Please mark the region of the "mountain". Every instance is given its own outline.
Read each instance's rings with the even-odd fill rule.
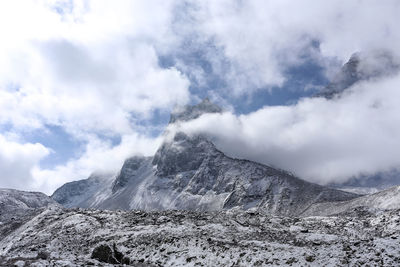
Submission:
[[[362,175],[355,177],[353,177],[342,183],[331,184],[332,187],[345,191],[352,192],[360,194],[366,194],[375,193],[389,188],[400,184],[400,172],[397,170],[390,170],[392,171],[381,172],[371,175]]]
[[[363,208],[377,210],[385,210],[396,209],[400,208],[400,186],[395,186],[390,188],[373,194],[367,195],[357,198],[351,200],[333,203],[318,203],[313,205],[306,211],[304,213],[305,216],[310,215],[317,215],[322,216],[335,215],[341,213],[348,213],[353,211],[359,208]]]
[[[87,179],[70,182],[65,184],[56,190],[51,197],[55,201],[67,208],[76,207],[88,208],[97,201],[100,201],[103,191],[108,191],[108,190],[112,184],[114,176],[111,174],[100,174],[94,173]]]
[[[66,184],[54,192],[52,198],[67,207],[86,207],[102,209],[145,210],[168,210],[172,209],[187,210],[200,210],[204,211],[228,209],[246,209],[255,208],[267,213],[286,215],[299,215],[314,203],[330,201],[341,201],[351,199],[358,195],[329,188],[310,183],[300,179],[287,172],[264,165],[246,160],[230,158],[216,148],[212,142],[204,135],[194,135],[190,136],[182,132],[175,132],[170,138],[166,138],[164,142],[153,157],[142,157],[136,156],[126,160],[121,170],[113,182],[104,178],[103,183],[95,177]],[[178,123],[196,118],[206,113],[213,113],[223,111],[217,106],[206,99],[197,105],[185,107],[172,113],[170,123]]]
[[[39,208],[48,206],[52,204],[56,204],[56,202],[45,194],[38,192],[29,192],[21,191],[13,189],[0,189],[0,214],[8,213],[13,211],[20,210],[26,210]]]
[[[317,97],[324,97],[328,99],[339,97],[357,83],[373,79],[380,79],[391,76],[398,73],[400,70],[400,59],[391,52],[386,50],[373,50],[371,51],[354,53],[332,80],[322,91],[315,95]],[[395,170],[388,172],[382,172],[371,175],[363,175],[356,177],[351,177],[345,182],[337,184],[337,183],[329,185],[330,186],[342,190],[362,194],[367,194],[372,193],[392,187],[390,186],[400,185],[400,172]]]
[[[60,205],[46,195],[42,193],[38,192],[28,192],[11,189],[0,189],[0,240],[5,236],[19,227],[48,207],[59,207]]]
[[[400,69],[400,61],[391,52],[383,50],[377,50],[373,51],[355,53],[350,57],[349,61],[344,64],[340,70],[328,85],[320,92],[315,96],[320,97],[324,97],[330,99],[338,96],[347,89],[358,82],[373,79],[386,77],[397,73]]]
[[[187,121],[195,119],[206,113],[220,113],[223,111],[222,108],[215,104],[210,101],[209,98],[205,98],[203,101],[198,104],[193,106],[189,105],[187,105],[183,107],[177,107],[171,114],[170,120],[169,124],[175,123],[181,121]]]

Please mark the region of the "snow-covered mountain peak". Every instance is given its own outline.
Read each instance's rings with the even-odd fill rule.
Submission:
[[[230,158],[216,148],[209,138],[200,134],[194,134],[190,135],[180,131],[172,131],[166,133],[166,139],[153,157],[133,157],[126,160],[119,174],[113,182],[98,183],[92,178],[64,185],[54,193],[53,198],[67,207],[90,207],[104,209],[118,209],[167,210],[171,209],[200,210],[246,209],[254,208],[267,213],[289,215],[299,214],[314,203],[347,200],[357,197],[357,195],[328,188],[304,181],[284,171],[246,160]],[[222,109],[206,99],[198,104],[184,109],[171,115],[171,122],[184,121],[195,119],[205,113],[222,112]]]
[[[163,143],[159,148],[153,158],[152,164],[157,166],[157,175],[162,176],[174,175],[181,172],[194,171],[199,168],[202,162],[208,157],[215,156],[221,154],[215,147],[214,145],[206,136],[198,134],[190,135],[175,129],[167,129],[167,133]],[[204,114],[211,113],[218,113],[222,112],[222,108],[211,102],[207,97],[204,100],[197,104],[192,106],[188,105],[171,113],[170,123],[183,122],[189,121],[197,118]]]
[[[198,169],[204,160],[208,157],[215,157],[221,154],[209,140],[205,137],[200,135],[190,136],[182,132],[176,133],[171,141],[167,141],[163,143],[156,153],[153,159],[153,164],[157,166],[157,175],[162,176],[174,175],[180,172],[192,171]]]
[[[206,97],[203,101],[196,105],[187,105],[183,107],[177,108],[171,113],[170,124],[180,121],[187,121],[195,119],[206,113],[218,113],[222,112],[222,108],[217,105],[213,103],[207,98]]]
[[[320,92],[317,96],[322,96],[328,98],[332,98],[358,82],[361,81],[370,79],[386,77],[394,74],[400,72],[400,59],[395,55],[389,51],[385,50],[374,50],[367,52],[358,52],[353,54],[350,58],[347,63],[344,64],[340,70],[324,90]]]

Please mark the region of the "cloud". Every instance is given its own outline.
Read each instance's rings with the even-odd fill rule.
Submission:
[[[184,76],[174,69],[161,69],[157,64],[157,58],[152,47],[138,45],[129,53],[125,50],[120,50],[113,53],[106,47],[97,61],[90,57],[90,52],[83,48],[75,46],[65,41],[45,43],[41,49],[46,51],[41,54],[41,60],[35,64],[34,73],[29,77],[19,80],[18,92],[12,91],[2,91],[4,104],[2,105],[0,119],[4,122],[11,122],[19,126],[34,126],[46,123],[65,126],[72,131],[78,129],[88,131],[111,131],[115,133],[126,133],[131,131],[130,119],[132,115],[148,116],[153,109],[167,109],[177,103],[184,103],[189,99],[188,82]]]
[[[17,168],[13,161],[8,161],[6,157],[0,159],[0,172],[9,174],[11,169],[20,170],[9,177],[3,176],[0,180],[0,186],[5,186],[14,178],[13,187],[40,190],[50,192],[65,181],[83,178],[98,169],[112,171],[121,166],[124,158],[133,153],[143,153],[147,155],[157,143],[157,137],[144,137],[141,122],[151,119],[154,111],[165,112],[177,104],[185,104],[190,98],[188,79],[176,67],[163,68],[159,65],[158,50],[175,43],[169,27],[172,16],[173,1],[117,1],[112,3],[108,1],[40,1],[4,1],[0,3],[0,33],[2,40],[0,44],[0,124],[21,137],[12,144],[33,152],[20,159],[25,168]],[[45,169],[41,168],[39,162],[47,156],[38,149],[50,150],[41,144],[24,144],[24,134],[31,132],[48,131],[47,125],[60,127],[72,138],[84,143],[83,150],[77,158],[73,158],[63,164]],[[119,138],[123,141],[118,146],[111,142],[110,138]]]
[[[127,155],[136,151],[149,155],[159,140],[143,130],[143,121],[152,121],[154,114],[168,113],[174,105],[187,103],[201,95],[196,88],[209,90],[208,95],[217,98],[227,106],[259,91],[283,85],[288,78],[287,70],[311,59],[324,67],[329,78],[337,71],[338,63],[346,61],[353,52],[384,49],[396,55],[400,42],[398,19],[400,6],[397,1],[362,0],[353,2],[342,0],[323,2],[314,0],[292,1],[228,1],[122,0],[118,1],[96,0],[39,0],[35,1],[0,1],[0,125],[21,136],[18,140],[3,139],[24,151],[32,151],[20,162],[26,162],[18,175],[14,173],[16,187],[24,185],[48,192],[62,182],[85,177],[93,170],[105,167],[114,171]],[[237,116],[225,114],[215,126],[219,134],[207,129],[214,119],[193,123],[193,129],[207,131],[219,140],[219,145],[230,153],[287,168],[311,180],[329,181],[364,172],[368,173],[397,166],[394,152],[384,154],[375,141],[380,140],[384,149],[389,149],[387,142],[398,145],[389,133],[397,132],[396,126],[389,126],[398,122],[393,102],[397,95],[394,77],[391,81],[373,81],[354,87],[354,93],[334,102],[318,99],[305,99],[292,106],[265,107],[250,114]],[[23,140],[26,132],[46,130],[47,125],[55,125],[77,140],[84,143],[82,153],[60,165],[47,169],[40,168],[40,162],[52,148]],[[0,161],[0,171],[13,169],[13,163],[4,157]],[[368,140],[367,145],[361,145],[359,135]],[[234,140],[242,148],[228,147]],[[113,138],[124,140],[119,144],[109,142]],[[162,58],[170,59],[171,64],[163,64]],[[311,164],[315,158],[319,159],[318,164]],[[352,162],[352,167],[340,161]],[[226,131],[236,132],[237,137]]]
[[[164,69],[159,66],[156,52],[154,46],[146,40],[128,40],[137,37],[128,32],[121,36],[114,34],[96,41],[92,40],[92,36],[77,40],[80,35],[80,30],[72,33],[67,32],[63,37],[50,32],[46,40],[23,40],[23,47],[10,48],[4,57],[4,62],[1,88],[0,123],[11,123],[19,127],[39,127],[46,123],[64,126],[73,131],[77,130],[92,131],[110,131],[118,134],[133,131],[129,121],[132,116],[150,116],[153,109],[160,109],[167,110],[177,103],[183,104],[189,100],[188,81],[179,71],[174,68]],[[64,22],[58,22],[61,31],[65,27]],[[52,11],[48,10],[44,13],[53,18]],[[79,22],[79,26],[92,28]],[[78,27],[73,22],[70,27]],[[131,25],[133,29],[141,25]],[[25,19],[28,25],[30,20]]]
[[[152,156],[162,141],[161,137],[151,138],[135,134],[121,136],[121,141],[118,145],[114,145],[110,142],[99,138],[95,136],[87,136],[88,141],[85,146],[84,153],[78,157],[68,160],[66,163],[58,165],[53,168],[47,169],[36,167],[32,169],[32,175],[35,182],[33,188],[40,190],[48,194],[52,193],[63,184],[72,180],[87,179],[93,172],[109,174],[110,178],[114,178],[125,160],[129,157],[135,155]]]
[[[250,114],[236,116],[231,113],[217,114],[207,114],[194,121],[179,125],[178,129],[190,133],[203,133],[211,136],[219,149],[234,157],[250,159],[291,171],[304,179],[322,184],[345,181],[353,176],[368,175],[400,168],[400,141],[398,137],[400,133],[400,107],[397,102],[400,97],[400,74],[382,79],[377,79],[358,83],[351,88],[340,98],[329,100],[322,98],[307,98],[300,100],[296,105],[265,107]]]
[[[32,170],[38,166],[39,161],[50,153],[49,149],[38,143],[20,143],[15,140],[10,140],[7,136],[0,135],[0,168],[1,172],[0,183],[0,187],[5,188],[9,188],[28,189],[33,187],[33,175]]]
[[[200,50],[212,67],[214,73],[223,78],[226,84],[224,89],[237,97],[246,94],[251,94],[258,90],[270,90],[274,86],[282,86],[287,78],[285,73],[289,67],[300,65],[311,58],[326,68],[327,75],[332,75],[337,72],[337,61],[344,63],[354,52],[378,49],[386,49],[396,53],[400,44],[400,34],[397,29],[399,20],[397,15],[400,11],[400,4],[396,1],[387,1],[383,4],[379,1],[373,0],[351,1],[339,0],[324,2],[315,0],[291,1],[264,1],[260,0],[242,1],[231,1],[225,0],[219,1],[189,1],[181,15],[183,23],[175,27],[184,36],[189,36],[188,41],[183,44],[190,43],[196,52]]]

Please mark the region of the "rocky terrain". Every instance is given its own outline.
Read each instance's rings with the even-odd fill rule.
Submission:
[[[400,210],[377,211],[366,208],[357,208],[348,213],[343,213],[328,217],[305,217],[301,218],[273,216],[251,211],[241,211],[235,210],[213,212],[175,211],[145,212],[141,211],[106,211],[82,209],[65,209],[55,206],[45,209],[14,231],[0,238],[0,266],[111,266],[115,265],[150,266],[304,266],[400,266]]]
[[[293,216],[275,216],[257,208],[252,208],[244,211],[239,208],[219,211],[188,211],[180,210],[158,211],[116,211],[87,209],[78,208],[67,209],[57,204],[44,194],[25,192],[14,190],[0,190],[1,205],[12,207],[0,217],[0,266],[169,266],[364,266],[400,266],[400,187],[394,187],[384,191],[346,201],[314,204],[299,217]]]
[[[42,193],[24,192],[13,190],[0,190],[0,266],[189,266],[400,266],[400,187],[393,187],[374,194],[362,196],[306,182],[285,171],[246,160],[230,158],[216,148],[207,137],[199,135],[190,136],[180,131],[169,135],[153,157],[143,157],[137,156],[127,159],[118,174],[95,174],[87,179],[69,183],[56,190],[51,199]],[[171,116],[172,123],[193,119],[206,112],[221,112],[206,99],[198,105],[178,111]]]
[[[27,192],[11,189],[0,189],[0,236],[4,236],[10,233],[28,221],[34,216],[40,213],[42,209],[50,206],[61,207],[56,202],[44,194],[39,192]]]

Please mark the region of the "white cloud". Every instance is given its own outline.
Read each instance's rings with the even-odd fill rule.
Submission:
[[[157,63],[157,58],[153,49],[145,45],[139,45],[133,48],[130,53],[126,46],[117,45],[118,50],[113,53],[107,47],[102,50],[102,57],[98,60],[91,58],[91,52],[86,48],[77,47],[67,42],[63,41],[47,43],[39,49],[44,51],[39,60],[32,64],[30,75],[19,80],[17,84],[21,87],[16,91],[5,90],[1,91],[0,122],[11,122],[18,126],[36,126],[45,123],[61,125],[68,128],[72,131],[77,129],[89,131],[111,131],[115,133],[125,133],[132,131],[130,123],[131,112],[145,116],[156,108],[168,109],[176,103],[185,103],[188,99],[188,81],[177,71],[173,69],[161,69]]]
[[[46,125],[57,125],[74,138],[86,143],[84,153],[77,159],[72,159],[67,163],[45,170],[40,168],[38,163],[46,155],[38,153],[27,153],[25,158],[21,158],[20,164],[26,164],[14,176],[19,176],[13,185],[17,187],[31,188],[48,192],[68,180],[83,178],[95,170],[101,169],[116,170],[130,153],[149,153],[157,143],[156,139],[139,135],[140,127],[134,122],[151,117],[152,112],[157,109],[168,110],[176,104],[185,104],[189,99],[189,80],[175,68],[164,69],[159,66],[157,50],[172,44],[175,40],[169,27],[172,16],[173,1],[55,1],[39,0],[37,1],[0,1],[0,125],[8,125],[12,131],[22,135],[33,129],[46,131]],[[100,135],[122,138],[121,145],[115,146],[97,137]],[[1,172],[7,172],[17,165],[1,157]],[[39,144],[27,145],[17,140],[14,145],[37,151]]]
[[[297,1],[264,1],[260,0],[238,1],[223,0],[219,1],[207,0],[209,1],[190,1],[194,7],[187,12],[193,18],[187,21],[193,24],[182,26],[183,32],[194,32],[200,36],[199,40],[211,40],[220,49],[214,53],[208,53],[208,59],[213,65],[214,71],[225,78],[228,84],[227,89],[237,95],[248,94],[260,89],[276,85],[282,85],[286,78],[284,73],[287,67],[302,63],[306,54],[310,56],[328,68],[326,73],[331,74],[331,67],[337,67],[331,64],[332,58],[336,58],[344,62],[356,51],[366,51],[374,49],[386,49],[396,53],[400,44],[400,34],[398,30],[400,6],[396,0],[382,1],[371,0],[353,1],[340,0],[328,1],[309,0]],[[311,47],[311,41],[319,41],[321,50]],[[229,62],[229,67],[221,68],[221,62]]]
[[[133,155],[152,156],[162,141],[160,137],[154,138],[150,138],[135,134],[130,135],[123,135],[120,144],[114,146],[109,142],[100,139],[95,136],[87,136],[88,142],[85,148],[85,152],[76,159],[71,159],[67,162],[56,166],[50,169],[44,169],[36,167],[32,169],[34,184],[33,188],[38,189],[50,195],[56,189],[65,183],[74,180],[85,179],[94,172],[117,174],[125,159]]]
[[[158,139],[139,135],[140,126],[134,123],[150,117],[154,110],[168,111],[176,104],[184,104],[191,98],[188,78],[177,69],[185,70],[201,84],[205,84],[206,71],[196,64],[185,66],[185,60],[176,59],[176,67],[166,69],[159,66],[159,54],[165,56],[178,54],[177,50],[196,48],[204,53],[213,70],[227,85],[227,90],[237,97],[274,85],[281,85],[285,80],[286,67],[302,63],[305,54],[320,61],[330,75],[332,57],[345,62],[353,52],[385,49],[396,54],[400,45],[399,18],[400,7],[396,0],[328,1],[307,0],[301,1],[226,1],[160,1],[56,0],[16,1],[0,1],[0,125],[8,125],[12,131],[21,134],[32,129],[43,129],[47,124],[59,126],[74,138],[83,140],[86,144],[83,154],[78,158],[46,170],[37,165],[50,151],[42,145],[26,143],[19,140],[3,139],[4,144],[18,148],[24,156],[19,164],[25,162],[23,168],[14,168],[17,161],[7,160],[11,152],[3,152],[0,162],[0,172],[14,169],[22,171],[9,176],[15,177],[15,186],[24,184],[48,192],[65,180],[83,178],[94,170],[102,167],[115,170],[127,155],[136,151],[148,154],[155,150]],[[393,148],[399,148],[391,133],[398,134],[398,118],[396,114],[397,79],[365,84],[353,89],[355,93],[335,102],[318,99],[307,99],[294,106],[266,107],[251,114],[237,117],[227,114],[215,122],[212,116],[206,121],[193,123],[193,130],[200,129],[215,135],[220,146],[232,154],[247,157],[289,169],[310,180],[329,181],[364,172],[369,173],[398,166]],[[99,134],[123,139],[118,147],[98,138]],[[320,43],[320,49],[312,48],[310,42],[315,40]],[[208,130],[211,123],[219,132]],[[210,95],[219,96],[219,92],[212,91]],[[229,146],[234,141],[241,146]]]
[[[181,125],[180,129],[190,133],[200,132],[210,135],[221,150],[234,157],[245,158],[272,165],[291,171],[307,180],[319,183],[339,182],[347,180],[351,176],[375,174],[377,172],[400,168],[400,106],[397,102],[400,98],[400,75],[389,78],[360,83],[352,87],[350,92],[338,99],[328,100],[321,98],[308,98],[301,100],[297,105],[285,106],[265,107],[251,114],[236,116],[231,113],[205,115],[194,121]]]
[[[50,153],[49,149],[38,143],[33,144],[31,143],[20,143],[15,140],[11,140],[5,136],[0,135],[0,168],[1,172],[0,181],[0,187],[7,188],[29,189],[33,187],[32,181],[33,175],[32,170],[38,166],[39,161]]]
[[[160,40],[165,43],[170,12],[166,4],[160,5],[167,10],[157,8],[149,10],[151,6],[132,1],[123,1],[110,7],[103,1],[93,1],[88,4],[87,11],[83,12],[73,10],[64,16],[74,16],[74,19],[65,19],[48,6],[34,5],[32,13],[19,12],[18,4],[4,5],[0,10],[16,15],[8,20],[8,25],[16,24],[16,29],[4,31],[0,57],[1,89],[0,122],[26,127],[40,127],[44,123],[55,124],[86,131],[112,131],[118,133],[126,133],[132,130],[130,124],[131,113],[142,116],[148,116],[155,108],[168,109],[177,103],[184,103],[189,100],[188,80],[175,68],[165,69],[159,68],[157,55],[153,44]],[[151,20],[144,14],[153,12],[156,19]],[[37,28],[46,28],[41,32],[36,32]],[[10,85],[18,90],[9,89]]]

